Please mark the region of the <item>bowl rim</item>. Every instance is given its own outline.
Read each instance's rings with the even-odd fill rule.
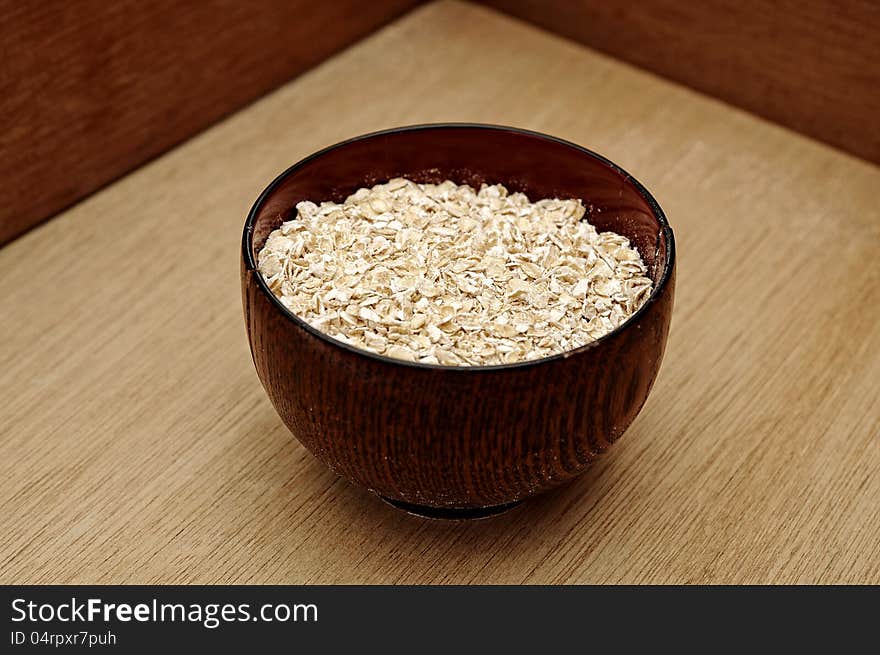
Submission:
[[[472,372],[486,372],[533,367],[572,357],[597,347],[611,339],[636,322],[659,298],[672,277],[675,261],[675,244],[673,231],[664,212],[652,194],[634,177],[624,169],[607,158],[589,149],[567,140],[536,131],[503,125],[466,122],[441,122],[416,124],[380,130],[352,137],[323,148],[303,158],[279,174],[260,194],[249,211],[245,222],[242,239],[243,261],[248,272],[254,274],[258,287],[287,319],[314,336],[331,345],[369,359],[387,364],[427,370]],[[545,140],[574,149],[598,161],[622,176],[624,182],[632,185],[648,204],[659,224],[667,243],[666,254],[660,278],[645,303],[623,323],[603,336],[577,348],[541,358],[503,364],[458,366],[426,363],[393,358],[356,347],[338,340],[314,327],[288,309],[271,291],[259,271],[254,257],[252,240],[257,216],[266,199],[290,176],[316,159],[332,151],[360,141],[392,134],[442,129],[464,129],[502,131]]]

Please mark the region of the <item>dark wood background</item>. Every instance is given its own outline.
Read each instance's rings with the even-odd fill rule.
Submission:
[[[197,3],[78,0],[70,3],[0,0],[0,244],[201,130],[419,4],[419,0],[356,1],[262,0],[246,3],[223,0],[203,0]],[[880,162],[880,5],[875,0],[780,0],[706,0],[702,2],[602,0],[482,0],[486,4],[707,93],[874,162]]]
[[[880,2],[873,0],[703,0],[696,2],[677,0],[483,0],[485,4],[692,87],[798,131],[875,162],[880,162]]]
[[[78,0],[71,2],[0,1],[0,244],[192,135],[408,10],[417,0],[397,0],[316,2],[307,0],[258,0],[251,2],[211,0],[197,2],[117,0]]]

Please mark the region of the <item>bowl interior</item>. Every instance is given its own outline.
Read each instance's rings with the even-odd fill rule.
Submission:
[[[293,166],[278,178],[264,193],[253,210],[246,234],[245,251],[250,257],[250,268],[270,232],[292,217],[296,204],[302,200],[339,202],[358,189],[397,177],[407,177],[418,182],[440,182],[448,179],[478,187],[482,183],[502,183],[511,191],[523,192],[533,201],[544,198],[580,198],[588,209],[587,219],[601,231],[611,230],[628,237],[641,255],[656,286],[661,282],[668,262],[671,234],[662,212],[648,192],[623,170],[596,154],[570,143],[540,134],[504,127],[453,124],[402,128],[360,137],[323,150]]]

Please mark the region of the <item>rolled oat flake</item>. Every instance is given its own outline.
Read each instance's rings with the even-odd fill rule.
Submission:
[[[510,193],[503,185],[484,185],[478,190],[448,181],[438,184],[419,184],[400,177],[383,184],[360,189],[341,203],[300,201],[295,217],[270,234],[258,257],[258,268],[272,291],[291,312],[332,338],[365,350],[401,360],[455,366],[497,365],[547,357],[583,346],[615,329],[636,312],[649,296],[652,284],[642,258],[625,237],[612,232],[599,232],[584,219],[585,209],[580,199],[547,199],[531,202],[523,193]]]

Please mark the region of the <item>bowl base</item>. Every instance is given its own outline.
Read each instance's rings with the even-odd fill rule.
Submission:
[[[419,517],[438,520],[470,520],[486,518],[504,513],[520,505],[523,501],[516,501],[505,504],[486,507],[464,507],[460,508],[450,507],[435,507],[410,503],[389,498],[377,494],[380,499],[395,508]]]

